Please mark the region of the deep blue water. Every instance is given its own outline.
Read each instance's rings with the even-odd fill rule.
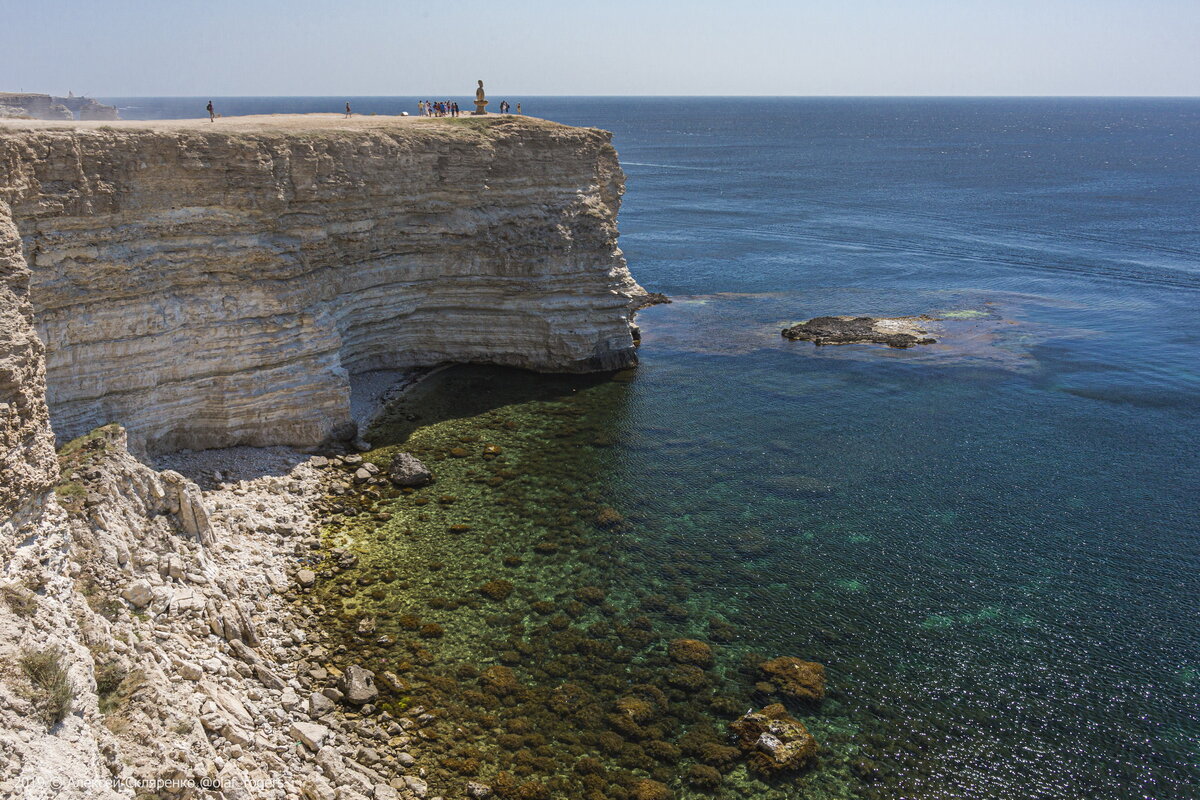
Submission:
[[[694,604],[740,621],[758,651],[822,659],[830,669],[831,696],[809,726],[843,755],[879,767],[847,774],[826,792],[841,796],[948,798],[1192,798],[1200,796],[1200,333],[1200,100],[515,98],[529,114],[612,130],[628,176],[620,240],[636,278],[677,302],[643,311],[642,363],[617,422],[620,460],[603,482],[614,506],[640,519],[647,563],[682,548],[719,566],[686,574]],[[785,322],[836,313],[949,315],[942,344],[909,352],[862,346],[819,348],[777,336]],[[338,110],[344,98],[217,98],[224,114]],[[205,100],[117,100],[126,117],[199,116]],[[350,98],[359,113],[416,111],[415,98]],[[722,580],[722,560],[750,568],[756,579]],[[748,536],[761,544],[749,551],[734,546]]]

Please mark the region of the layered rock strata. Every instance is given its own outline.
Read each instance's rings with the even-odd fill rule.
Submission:
[[[420,768],[404,750],[421,720],[369,713],[369,679],[346,688],[363,719],[347,719],[334,705],[345,697],[319,662],[338,644],[306,633],[286,567],[318,546],[312,510],[328,460],[280,448],[234,450],[205,491],[178,472],[153,470],[130,455],[128,444],[144,453],[237,444],[312,445],[351,434],[351,375],[454,361],[485,361],[549,370],[609,369],[634,362],[631,301],[642,295],[616,246],[615,216],[624,181],[606,133],[528,120],[291,121],[99,125],[0,121],[0,664],[0,796],[36,799],[140,797],[166,780],[172,797],[301,798],[424,797]],[[64,440],[89,432],[54,453],[54,433]],[[212,453],[176,455],[181,466]]]
[[[21,253],[21,244],[5,203],[0,200],[0,526],[24,507],[49,490],[58,473],[45,398],[44,348],[33,327],[33,308],[29,298],[29,273]],[[0,561],[7,560],[12,538],[0,535]]]
[[[205,122],[85,124],[0,123],[1,225],[18,231],[32,272],[30,296],[46,352],[49,409],[55,432],[64,440],[114,420],[126,426],[134,451],[159,452],[249,444],[308,446],[353,435],[349,384],[354,373],[452,362],[487,362],[550,371],[585,371],[626,367],[636,360],[629,300],[642,295],[616,245],[616,216],[625,181],[607,133],[527,119],[451,120],[283,117]]]

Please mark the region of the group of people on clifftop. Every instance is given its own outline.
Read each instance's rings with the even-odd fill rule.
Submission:
[[[431,117],[460,117],[459,103],[450,101],[438,102],[423,101],[417,101],[421,115]],[[501,114],[509,114],[513,106],[506,101],[501,101],[499,108]],[[516,114],[522,114],[521,106],[518,102]]]
[[[423,100],[417,102],[422,116],[431,117],[457,117],[461,115],[458,103],[450,101],[432,102]],[[212,123],[218,115],[215,111],[211,99],[205,107]],[[511,105],[506,101],[500,101],[500,113],[505,114],[510,113]],[[346,102],[344,115],[347,119],[352,116],[351,104]],[[516,109],[518,115],[522,114],[521,104],[518,103]]]
[[[439,102],[419,101],[418,106],[423,116],[440,117],[457,117],[461,114],[457,102],[445,101]]]

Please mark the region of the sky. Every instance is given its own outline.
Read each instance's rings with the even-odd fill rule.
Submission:
[[[470,95],[477,79],[484,79],[490,93],[533,95],[1200,95],[1200,0],[690,0],[425,0],[0,0],[0,89],[99,96]]]

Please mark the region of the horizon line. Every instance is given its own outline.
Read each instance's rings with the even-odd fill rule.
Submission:
[[[795,95],[773,94],[526,94],[508,91],[508,95],[535,98],[686,98],[709,99],[763,99],[767,98],[786,99],[1200,99],[1200,94],[1188,95],[1154,94],[922,94],[799,94]],[[213,97],[236,99],[269,98],[333,98],[348,97],[371,98],[399,98],[455,96],[455,93],[441,93],[428,92],[421,94],[284,94],[274,95],[268,94],[150,95],[94,94],[76,96],[97,98],[148,99],[199,99]],[[31,92],[29,94],[49,94],[53,93]]]

